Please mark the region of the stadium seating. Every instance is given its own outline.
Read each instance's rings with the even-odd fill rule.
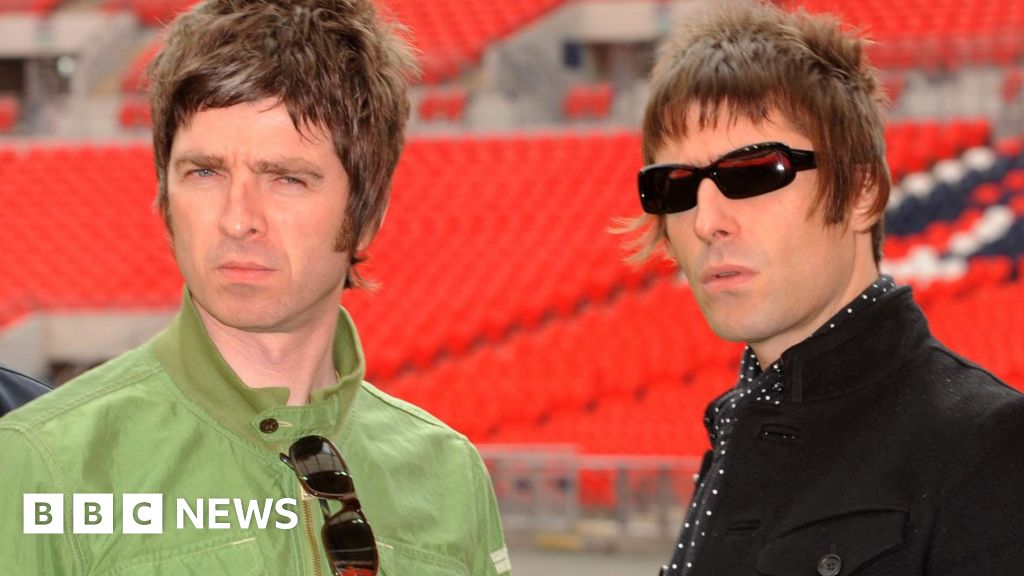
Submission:
[[[61,3],[61,0],[0,0],[0,13],[7,12],[30,12],[42,15],[49,13]]]
[[[150,112],[150,108],[148,100],[144,98],[126,97],[121,103],[119,113],[119,124],[125,129],[149,128],[151,124]]]
[[[437,414],[478,442],[570,442],[593,454],[693,454],[707,442],[698,417],[708,400],[733,384],[739,349],[712,338],[687,289],[677,284],[672,266],[656,261],[637,271],[622,263],[622,238],[607,233],[617,216],[636,215],[635,172],[641,163],[637,134],[605,132],[413,138],[397,170],[388,218],[364,271],[383,284],[381,290],[346,293],[344,302],[360,327],[372,382]],[[0,232],[0,327],[33,310],[170,307],[180,298],[181,282],[150,201],[156,190],[151,151],[141,144],[41,144],[0,146],[0,203],[5,209]],[[938,259],[958,259],[964,268],[956,274],[923,282],[910,277],[928,312],[936,311],[935,332],[950,345],[1009,379],[1022,376],[1024,357],[1012,345],[956,330],[962,303],[975,324],[995,333],[1012,331],[1021,319],[987,303],[1013,308],[1021,289],[1021,255],[1024,251],[1024,158],[1018,138],[997,142],[987,163],[958,170],[959,178],[932,177],[927,187],[890,209],[889,258],[909,262],[924,247]],[[985,122],[963,121],[894,125],[887,134],[891,158],[900,158],[909,145],[931,162],[990,141],[990,128]],[[922,224],[903,213],[926,214]]]
[[[445,90],[435,89],[429,89],[421,99],[417,110],[419,119],[429,122],[439,120],[445,120],[449,122],[456,122],[462,119],[467,103],[467,91],[460,88],[450,88]]]
[[[842,2],[835,0],[786,0],[783,4],[790,6],[803,6],[812,12],[827,12],[839,15],[845,22],[862,30],[877,43],[870,48],[869,55],[874,65],[883,68],[918,68],[937,70],[956,69],[968,64],[1019,64],[1024,53],[1024,45],[1019,40],[1024,30],[1024,5],[1016,0],[979,0],[971,2],[948,0],[893,2],[885,0],[862,0],[858,2]]]
[[[940,160],[956,157],[969,148],[989,144],[991,139],[991,126],[987,120],[980,118],[974,119],[963,118],[944,121],[928,120],[893,122],[887,125],[885,134],[891,171],[896,182],[909,173],[926,170]]]
[[[0,96],[0,134],[11,133],[14,129],[18,120],[20,109],[20,102],[13,96]]]
[[[612,87],[609,83],[600,83],[592,85],[577,84],[570,86],[563,101],[563,112],[566,118],[571,120],[584,119],[598,119],[605,118],[609,115],[614,95]]]

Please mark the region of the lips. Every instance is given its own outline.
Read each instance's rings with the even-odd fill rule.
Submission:
[[[737,265],[725,264],[708,267],[701,276],[701,283],[708,289],[727,289],[734,288],[749,281],[752,277],[756,275],[755,271],[749,268]]]
[[[219,272],[234,281],[249,281],[258,280],[266,277],[273,273],[274,269],[255,262],[239,261],[231,261],[220,265],[216,268]]]

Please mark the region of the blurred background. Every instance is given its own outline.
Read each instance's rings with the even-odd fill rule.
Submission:
[[[615,218],[638,214],[634,175],[641,164],[638,129],[656,44],[676,20],[707,5],[701,0],[379,0],[408,27],[425,73],[414,89],[409,142],[396,174],[390,212],[364,270],[382,289],[347,293],[342,301],[355,317],[368,359],[368,381],[435,414],[476,442],[490,467],[518,574],[654,574],[669,552],[682,519],[699,456],[708,444],[701,420],[705,404],[733,384],[741,347],[714,338],[673,266],[658,260],[636,270],[624,264],[623,239],[607,233]],[[166,325],[179,303],[183,285],[152,204],[156,191],[143,69],[160,45],[160,29],[191,0],[0,0],[0,361],[55,385],[144,341]],[[938,338],[1019,388],[1024,385],[1024,4],[1018,0],[804,0],[785,4],[836,14],[875,41],[868,51],[892,101],[886,138],[896,188],[888,211],[885,271],[914,288]]]

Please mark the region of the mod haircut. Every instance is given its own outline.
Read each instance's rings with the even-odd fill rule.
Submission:
[[[642,128],[642,157],[650,165],[660,148],[672,140],[685,137],[689,130],[719,126],[744,118],[760,125],[773,112],[779,113],[810,140],[816,153],[818,190],[813,209],[822,212],[828,225],[845,225],[851,207],[861,193],[873,194],[870,216],[878,218],[871,230],[873,253],[876,264],[881,260],[884,237],[884,212],[892,183],[885,153],[883,109],[889,105],[876,72],[864,56],[865,41],[853,33],[844,31],[835,17],[790,11],[754,0],[729,0],[684,19],[660,47],[651,78],[651,95],[647,103]],[[623,231],[645,232],[635,240],[632,261],[644,261],[668,240],[664,216],[645,215],[626,221]],[[697,128],[686,124],[687,111],[697,109]]]
[[[165,32],[164,45],[146,69],[150,86],[155,166],[159,183],[157,204],[168,230],[172,234],[167,182],[170,152],[176,133],[200,111],[273,98],[285,106],[297,131],[308,136],[320,128],[325,130],[349,178],[349,199],[345,221],[340,223],[335,243],[338,251],[350,250],[350,264],[344,287],[366,285],[355,268],[365,258],[357,248],[377,233],[387,208],[393,174],[403,147],[405,127],[410,111],[408,87],[417,70],[412,51],[400,35],[403,29],[393,21],[382,21],[371,0],[206,0],[176,18]]]

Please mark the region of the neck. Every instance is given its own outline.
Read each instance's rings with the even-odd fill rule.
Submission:
[[[322,320],[295,332],[252,332],[232,327],[220,322],[196,302],[196,310],[208,334],[222,357],[244,383],[253,388],[283,387],[289,389],[288,405],[299,405],[306,404],[314,390],[331,385],[337,380],[333,357],[333,344],[338,315],[325,314]]]
[[[748,342],[762,368],[766,369],[778,360],[786,350],[807,339],[820,327],[874,282],[879,277],[879,271],[872,256],[868,253],[866,259],[862,253],[855,263],[845,289],[835,297],[833,301],[818,314],[786,331],[763,340]]]

